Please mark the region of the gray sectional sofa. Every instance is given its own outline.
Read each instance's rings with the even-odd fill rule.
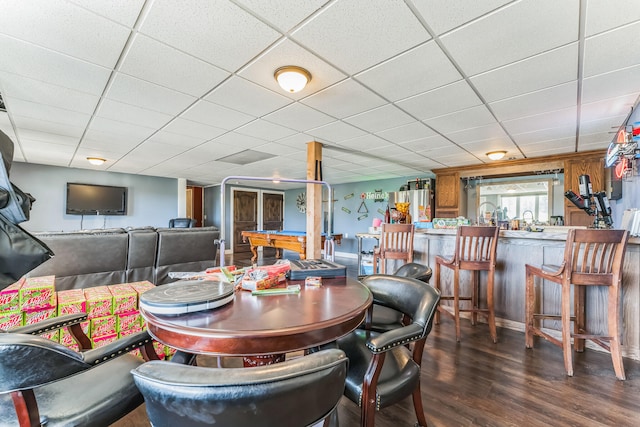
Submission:
[[[32,233],[39,239],[49,246],[55,254],[53,258],[42,264],[28,273],[28,277],[56,275],[56,290],[64,290],[146,280],[158,285],[174,281],[168,277],[170,272],[186,272],[201,271],[219,264],[216,258],[218,245],[219,231],[217,227],[183,228],[160,228],[145,227],[126,229],[105,229],[71,232]]]

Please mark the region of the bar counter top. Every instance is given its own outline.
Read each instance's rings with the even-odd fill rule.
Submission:
[[[545,227],[543,232],[531,232],[523,230],[501,230],[497,250],[497,259],[494,296],[497,326],[524,331],[525,264],[539,265],[544,264],[558,264],[562,261],[567,232],[570,227]],[[623,356],[640,361],[640,237],[630,237],[625,256],[622,289],[623,296],[622,343]],[[414,240],[414,261],[431,266],[435,270],[435,256],[439,255],[448,258],[452,256],[454,249],[456,229],[416,229]],[[606,332],[606,288],[596,287],[587,291],[587,327],[595,332]],[[560,286],[549,283],[542,287],[542,304],[552,308],[557,307],[559,313]],[[452,272],[448,269],[443,269],[441,280],[445,293],[451,292]],[[559,322],[546,320],[545,324],[552,332],[560,334]],[[461,286],[467,286],[470,278],[469,272],[461,272]],[[486,282],[486,277],[481,274],[481,286]],[[601,350],[598,346],[589,348]]]

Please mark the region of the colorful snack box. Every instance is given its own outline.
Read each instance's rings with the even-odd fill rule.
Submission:
[[[63,345],[70,348],[75,348],[77,351],[79,348],[72,335],[68,328],[61,328],[60,331],[60,335],[59,342]],[[81,327],[86,336],[90,337],[89,329],[90,325],[90,321],[85,321],[80,323]]]
[[[91,340],[92,344],[92,348],[98,348],[113,342],[118,339],[118,335],[116,334],[110,334],[112,335],[108,335],[96,337],[92,337]]]
[[[119,338],[126,337],[126,336],[140,332],[143,330],[139,325],[136,329],[135,327],[129,329],[125,329],[118,332],[118,336]]]
[[[12,312],[0,312],[0,330],[9,330],[18,327],[23,326],[23,316],[22,312],[16,311]]]
[[[44,320],[56,317],[57,311],[57,307],[55,306],[45,308],[40,308],[23,311],[23,325],[32,325],[40,322]]]
[[[56,331],[51,331],[40,334],[40,336],[54,342],[59,342],[60,332],[59,330],[54,330]]]
[[[135,329],[141,329],[141,316],[139,310],[135,310],[127,313],[116,314],[116,329],[118,332],[126,330]]]
[[[165,360],[170,360],[173,355],[177,352],[177,349],[170,347],[165,345],[164,348],[165,356]]]
[[[91,337],[97,337],[116,334],[117,336],[116,327],[116,315],[105,315],[107,316],[96,317],[90,319],[90,323],[89,332]]]
[[[108,288],[113,297],[113,314],[127,313],[137,309],[138,307],[138,293],[128,284],[110,285]]]
[[[84,293],[86,301],[86,311],[88,318],[100,317],[113,314],[112,311],[113,298],[111,293],[106,286],[98,286],[84,289]]]
[[[137,292],[138,296],[146,291],[155,287],[155,285],[148,281],[138,281],[140,282],[135,282],[129,283],[129,287],[130,286]]]
[[[1,290],[0,291],[0,313],[13,312],[20,311],[20,290],[26,280],[23,276],[19,281],[16,282]]]
[[[20,289],[20,306],[23,311],[35,309],[52,307],[56,305],[55,286],[55,276],[51,275],[52,276],[35,277],[27,278],[25,282]]]
[[[81,289],[74,289],[70,290],[57,291],[57,298],[58,316],[69,314],[84,313],[86,312],[86,301],[84,291]]]

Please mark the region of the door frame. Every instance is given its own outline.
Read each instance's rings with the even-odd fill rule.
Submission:
[[[263,202],[262,195],[266,193],[273,194],[281,194],[283,198],[283,209],[282,216],[284,225],[286,211],[285,207],[286,201],[286,195],[285,191],[280,190],[264,189],[248,187],[230,187],[230,197],[231,201],[230,208],[230,226],[229,245],[225,247],[225,254],[232,254],[234,246],[234,235],[233,230],[235,230],[234,202],[235,198],[235,191],[253,192],[257,193],[257,229],[262,229],[263,225]],[[262,246],[257,250],[262,251]]]

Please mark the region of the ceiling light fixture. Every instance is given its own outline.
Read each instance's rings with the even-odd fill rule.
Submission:
[[[106,161],[106,159],[95,157],[87,157],[88,162],[93,165],[99,166],[105,163]]]
[[[297,66],[284,66],[277,69],[273,75],[282,89],[290,93],[295,93],[301,91],[311,79],[311,74],[306,70]]]
[[[485,154],[492,160],[499,160],[503,158],[506,154],[508,152],[504,151],[492,151]]]

